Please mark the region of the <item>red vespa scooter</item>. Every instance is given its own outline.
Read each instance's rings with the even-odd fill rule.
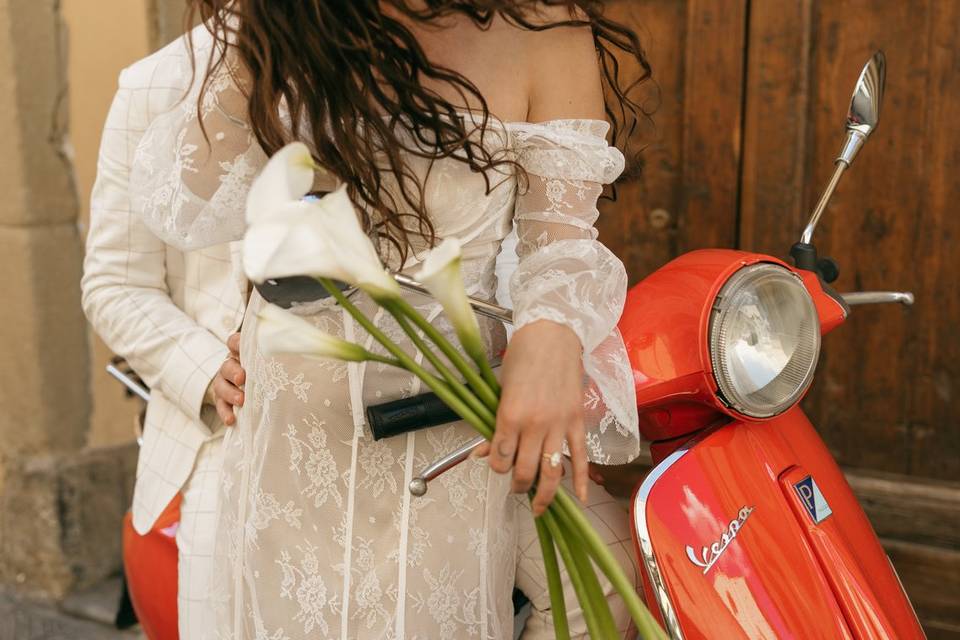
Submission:
[[[810,387],[823,335],[843,322],[854,305],[881,302],[913,303],[907,293],[860,293],[839,295],[826,284],[837,276],[833,261],[818,259],[811,241],[814,228],[842,174],[877,123],[884,82],[884,57],[878,53],[867,63],[856,86],[847,120],[847,138],[830,182],[801,238],[791,250],[795,267],[768,255],[726,250],[695,251],[676,258],[632,289],[620,325],[633,366],[643,435],[652,442],[653,469],[635,492],[632,508],[637,553],[643,565],[645,597],[673,638],[818,638],[909,639],[925,637],[897,575],[838,466],[797,403]]]

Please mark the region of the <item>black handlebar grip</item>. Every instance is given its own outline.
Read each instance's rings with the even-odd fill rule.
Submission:
[[[366,415],[375,441],[425,428],[457,421],[460,417],[432,392],[366,407]]]

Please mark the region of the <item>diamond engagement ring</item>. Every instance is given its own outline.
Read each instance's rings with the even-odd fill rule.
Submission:
[[[556,467],[561,464],[562,456],[561,452],[556,452],[552,453],[544,453],[541,457],[548,462],[551,467]]]

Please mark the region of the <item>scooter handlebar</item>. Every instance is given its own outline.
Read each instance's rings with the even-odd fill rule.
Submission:
[[[897,303],[907,306],[913,306],[915,299],[913,293],[907,292],[876,291],[874,292],[854,292],[842,293],[841,296],[848,306],[889,303]]]

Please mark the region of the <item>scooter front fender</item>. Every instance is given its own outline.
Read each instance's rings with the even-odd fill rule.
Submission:
[[[924,637],[917,618],[880,543],[839,468],[803,412],[796,408],[775,419],[762,423],[732,422],[709,431],[670,455],[653,469],[634,495],[633,516],[636,549],[643,566],[647,598],[673,638],[802,638],[806,639],[869,638],[911,639]]]

